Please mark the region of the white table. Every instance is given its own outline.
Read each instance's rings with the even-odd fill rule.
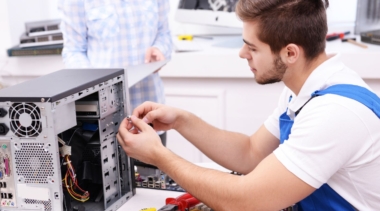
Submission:
[[[169,197],[173,197],[174,198],[180,195],[184,194],[184,192],[183,192],[160,190],[141,188],[137,188],[136,193],[136,195],[134,196],[121,207],[117,210],[120,211],[138,211],[144,208],[153,208],[159,209],[165,205],[165,199]],[[225,172],[229,172],[231,171],[215,163],[196,163],[196,165],[203,167],[217,170]]]
[[[182,194],[184,194],[184,192],[171,191],[161,190],[148,189],[142,188],[137,188],[136,193],[134,196],[121,207],[117,210],[120,211],[138,211],[144,208],[154,208],[159,209],[165,205],[165,199],[169,197],[174,197],[174,198]]]

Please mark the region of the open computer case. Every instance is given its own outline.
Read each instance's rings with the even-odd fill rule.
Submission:
[[[134,170],[132,161],[121,148],[116,139],[116,134],[121,121],[129,112],[129,105],[127,79],[123,69],[64,69],[17,85],[0,90],[0,210],[6,211],[19,210],[60,211],[82,210],[91,211],[115,211],[135,194]]]

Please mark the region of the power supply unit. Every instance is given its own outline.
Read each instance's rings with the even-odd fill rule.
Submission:
[[[16,210],[29,211],[35,210],[44,211],[62,211],[81,210],[94,211],[98,210],[115,211],[130,199],[135,193],[135,175],[132,161],[121,148],[116,139],[116,134],[121,121],[129,114],[129,103],[127,79],[124,69],[65,69],[13,86],[0,90],[0,209],[10,211]]]

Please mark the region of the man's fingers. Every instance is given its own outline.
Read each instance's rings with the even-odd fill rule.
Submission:
[[[158,57],[156,50],[152,50],[151,57],[150,58],[150,62],[155,62],[159,60],[157,59]]]
[[[161,52],[157,57],[158,62],[159,61],[161,61],[165,60],[165,58],[163,54]]]
[[[154,110],[148,113],[143,117],[142,121],[144,121],[146,123],[151,123],[155,120],[159,118],[162,112],[159,108],[158,110]]]
[[[126,118],[124,118],[120,125],[120,128],[124,128],[128,130],[129,131],[133,128],[133,124],[129,122]]]
[[[155,55],[155,60],[157,61],[161,61],[165,59],[164,55],[159,50],[155,50],[153,53],[154,57]]]
[[[119,127],[124,129],[124,128],[128,130],[128,125],[129,123],[127,119],[125,117],[120,124],[120,126]]]
[[[143,62],[147,63],[151,62],[152,53],[153,49],[152,48],[148,48],[145,54],[145,61]]]
[[[156,104],[148,101],[146,101],[135,109],[134,110],[132,114],[133,115],[139,118],[143,118],[145,116],[149,113],[156,109]],[[148,121],[147,123],[149,123]]]
[[[122,136],[120,133],[120,131],[119,131],[116,137],[117,139],[117,140],[123,149],[124,149],[126,145]]]
[[[128,138],[129,134],[137,134],[138,132],[136,128],[137,127],[134,127],[133,123],[132,123],[126,118],[124,118],[122,122],[120,124],[119,130],[117,134],[117,138],[122,141],[124,145],[124,140],[126,140]]]
[[[148,48],[145,55],[145,63],[149,63],[152,62],[165,60],[165,57],[162,52],[158,49],[154,47],[150,47],[152,48]]]
[[[135,127],[139,128],[140,131],[146,131],[150,126],[144,121],[140,119],[135,116],[131,116],[131,119],[132,121],[135,126]]]

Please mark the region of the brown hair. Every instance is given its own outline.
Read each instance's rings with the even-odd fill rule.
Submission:
[[[317,56],[325,50],[325,40],[327,32],[327,25],[326,10],[329,4],[329,0],[239,0],[235,10],[239,18],[243,21],[258,21],[260,29],[258,36],[259,40],[269,45],[273,53],[278,54],[282,48],[291,43],[301,46],[304,50],[306,59],[311,60]]]

